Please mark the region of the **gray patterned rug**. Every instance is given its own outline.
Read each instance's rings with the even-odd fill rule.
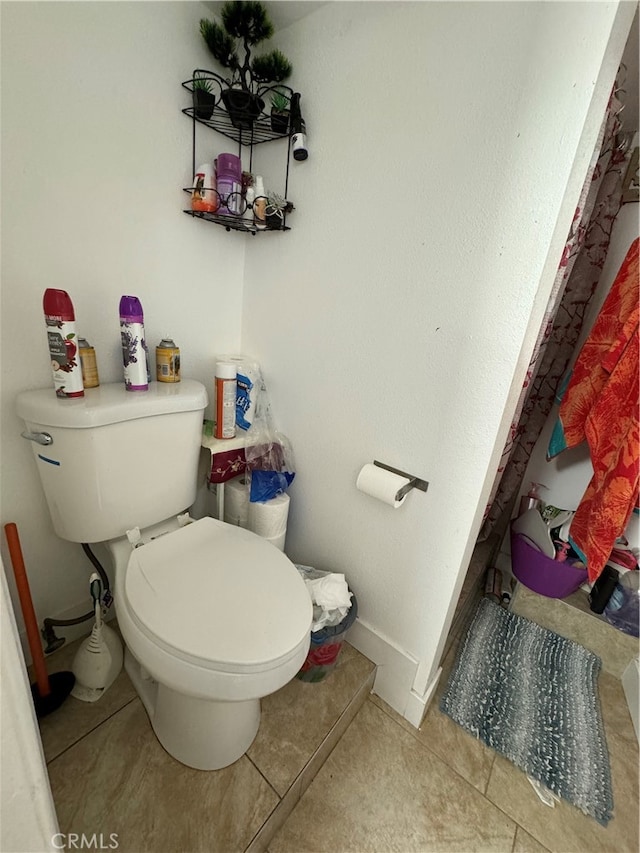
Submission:
[[[586,649],[486,599],[482,599],[462,645],[440,706],[442,711],[473,735],[504,756],[525,772],[605,826],[612,815],[613,803],[609,760],[597,689],[601,660]]]

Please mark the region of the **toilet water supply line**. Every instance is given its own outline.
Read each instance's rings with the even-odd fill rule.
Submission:
[[[71,619],[60,619],[44,618],[41,633],[46,643],[45,653],[49,654],[60,648],[65,643],[65,637],[59,638],[54,631],[54,626],[65,627],[76,625],[95,617],[95,609],[93,608],[81,616]],[[104,591],[102,606],[108,609],[114,600],[111,593],[109,580],[105,570],[87,543],[81,543],[84,552],[95,568],[100,576]]]

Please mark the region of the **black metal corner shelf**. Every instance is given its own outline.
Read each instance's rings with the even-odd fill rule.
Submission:
[[[290,134],[274,132],[271,126],[270,117],[263,113],[255,120],[251,128],[238,128],[233,125],[225,108],[215,105],[211,119],[204,119],[197,116],[194,107],[183,108],[182,112],[187,116],[197,122],[225,136],[241,146],[250,146],[282,139],[288,140]]]
[[[262,112],[249,120],[241,114],[238,124],[234,123],[222,100],[226,81],[214,72],[196,68],[192,78],[181,84],[189,92],[194,104],[181,110],[192,122],[192,174],[196,174],[196,125],[202,125],[235,142],[238,146],[238,155],[242,158],[243,149],[249,153],[248,171],[253,173],[253,146],[286,139],[287,153],[283,200],[287,198],[291,147],[290,143],[291,137],[290,128],[283,132],[273,129],[271,116],[264,111],[264,99],[277,90],[290,101],[294,91],[285,86],[263,86],[258,94],[262,100]],[[286,223],[287,215],[283,210],[279,220],[274,216],[265,228],[259,228],[241,213],[237,215],[190,209],[182,211],[194,218],[202,219],[224,227],[228,231],[232,230],[252,234],[292,230]],[[210,96],[213,103],[206,118],[198,114],[195,99],[195,83],[204,80],[211,84],[209,89],[218,89],[217,94]],[[243,196],[242,207],[246,214],[246,204]],[[189,187],[184,190],[191,194],[193,188]],[[294,208],[290,205],[289,212]]]
[[[257,234],[276,231],[286,231],[291,230],[289,226],[283,224],[277,228],[270,225],[263,229],[258,229],[255,225],[239,216],[218,214],[214,213],[185,209],[183,212],[193,217],[205,220],[222,226],[228,231],[233,230],[251,234],[253,237]]]

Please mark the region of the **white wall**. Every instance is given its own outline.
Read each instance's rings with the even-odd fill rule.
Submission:
[[[624,43],[634,10],[630,6],[604,74],[598,76],[616,12],[616,4],[502,3],[331,3],[285,31],[279,43],[292,60],[308,129],[309,161],[291,164],[295,182],[291,233],[247,247],[242,332],[243,349],[262,361],[280,426],[293,440],[299,471],[293,487],[287,549],[294,560],[345,573],[359,598],[361,619],[370,636],[358,631],[356,638],[368,652],[386,642],[417,676],[414,690],[423,692],[432,676],[479,526],[482,509],[530,353]],[[428,494],[414,493],[397,512],[354,489],[358,468],[375,458],[430,481]],[[385,697],[403,712],[402,701],[395,683]]]
[[[90,565],[79,547],[55,537],[28,443],[19,437],[22,426],[13,409],[18,390],[52,386],[41,299],[46,286],[67,289],[74,303],[79,331],[96,347],[101,381],[118,381],[122,374],[118,318],[119,297],[124,293],[140,296],[144,309],[148,340],[154,347],[163,335],[172,335],[181,348],[183,376],[211,384],[215,352],[238,349],[239,343],[244,239],[182,214],[190,199],[181,189],[191,183],[191,122],[179,111],[189,104],[189,95],[179,84],[210,59],[197,25],[208,10],[199,3],[164,2],[2,3],[2,513],[2,523],[17,522],[38,617],[87,611]],[[203,160],[227,148],[222,136],[199,136]],[[13,578],[2,533],[2,549],[11,587]]]

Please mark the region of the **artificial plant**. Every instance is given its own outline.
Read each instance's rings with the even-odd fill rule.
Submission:
[[[291,64],[281,51],[275,49],[268,53],[253,57],[251,49],[273,36],[273,28],[265,8],[261,3],[250,0],[231,0],[223,5],[221,12],[222,24],[206,19],[200,20],[200,31],[210,51],[221,66],[232,71],[232,78],[228,81],[231,86],[237,86],[246,92],[252,93],[256,83],[280,83],[287,79],[293,70]]]

